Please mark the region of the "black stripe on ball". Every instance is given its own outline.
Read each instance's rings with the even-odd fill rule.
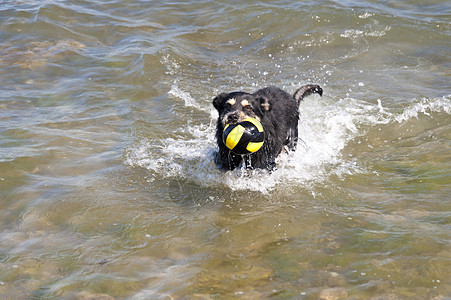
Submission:
[[[249,143],[264,143],[265,134],[263,131],[259,131],[259,128],[255,124],[250,121],[244,121],[234,125],[230,125],[224,130],[223,135],[224,142],[227,146],[227,140],[228,136],[233,130],[239,126],[243,128],[244,130],[240,139],[235,146],[231,150],[234,154],[244,155],[252,153],[251,151],[247,150]],[[256,151],[259,149],[255,150]]]

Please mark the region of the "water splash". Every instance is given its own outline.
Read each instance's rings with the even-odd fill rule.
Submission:
[[[145,139],[130,147],[126,154],[126,164],[143,167],[160,177],[173,178],[183,178],[194,182],[202,186],[225,186],[233,190],[248,190],[268,193],[281,184],[309,185],[326,181],[332,175],[339,176],[368,172],[361,162],[343,155],[343,149],[354,139],[365,135],[370,128],[379,125],[387,125],[417,118],[419,113],[438,112],[451,113],[451,104],[449,96],[438,99],[422,99],[400,113],[394,113],[385,108],[380,100],[375,104],[352,98],[341,99],[337,101],[326,96],[321,99],[310,98],[301,103],[301,117],[299,125],[299,135],[301,139],[297,151],[290,153],[282,153],[276,161],[278,169],[272,173],[262,170],[237,170],[225,172],[218,170],[213,161],[216,148],[214,133],[217,114],[212,108],[205,108],[194,99],[189,93],[182,90],[175,83],[171,89],[170,93],[184,101],[185,105],[210,113],[210,122],[206,124],[187,126],[181,130],[181,138],[168,138],[156,141]]]
[[[186,108],[187,107],[194,107],[200,110],[201,110],[201,107],[198,105],[197,104],[194,98],[187,92],[181,90],[178,86],[177,82],[174,82],[174,83],[171,87],[170,91],[168,93],[174,96],[184,100]]]

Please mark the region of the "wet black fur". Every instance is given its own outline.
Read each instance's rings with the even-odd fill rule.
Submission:
[[[252,94],[241,92],[223,93],[214,98],[213,103],[214,107],[218,110],[219,114],[216,130],[216,138],[219,149],[215,157],[215,161],[218,167],[222,169],[231,170],[236,169],[242,162],[246,168],[260,168],[275,169],[275,158],[282,152],[284,146],[289,150],[295,150],[297,145],[298,139],[299,103],[305,97],[313,93],[317,93],[321,96],[323,91],[319,85],[305,85],[296,91],[293,96],[278,88],[274,87],[267,87],[259,90]],[[237,155],[231,152],[226,146],[223,141],[223,131],[226,125],[240,122],[249,117],[253,117],[259,119],[265,131],[265,139],[262,148],[255,152],[247,155]],[[242,103],[249,104],[243,107]]]

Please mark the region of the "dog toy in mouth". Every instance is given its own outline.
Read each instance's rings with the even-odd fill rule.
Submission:
[[[262,124],[255,118],[248,118],[241,122],[236,124],[226,126],[223,132],[223,140],[225,144],[232,152],[236,154],[241,155],[249,154],[255,152],[261,148],[263,144],[265,136]]]

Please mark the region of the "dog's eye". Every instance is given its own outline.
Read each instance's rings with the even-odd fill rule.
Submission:
[[[252,106],[251,105],[247,105],[243,107],[245,110],[252,110]]]

